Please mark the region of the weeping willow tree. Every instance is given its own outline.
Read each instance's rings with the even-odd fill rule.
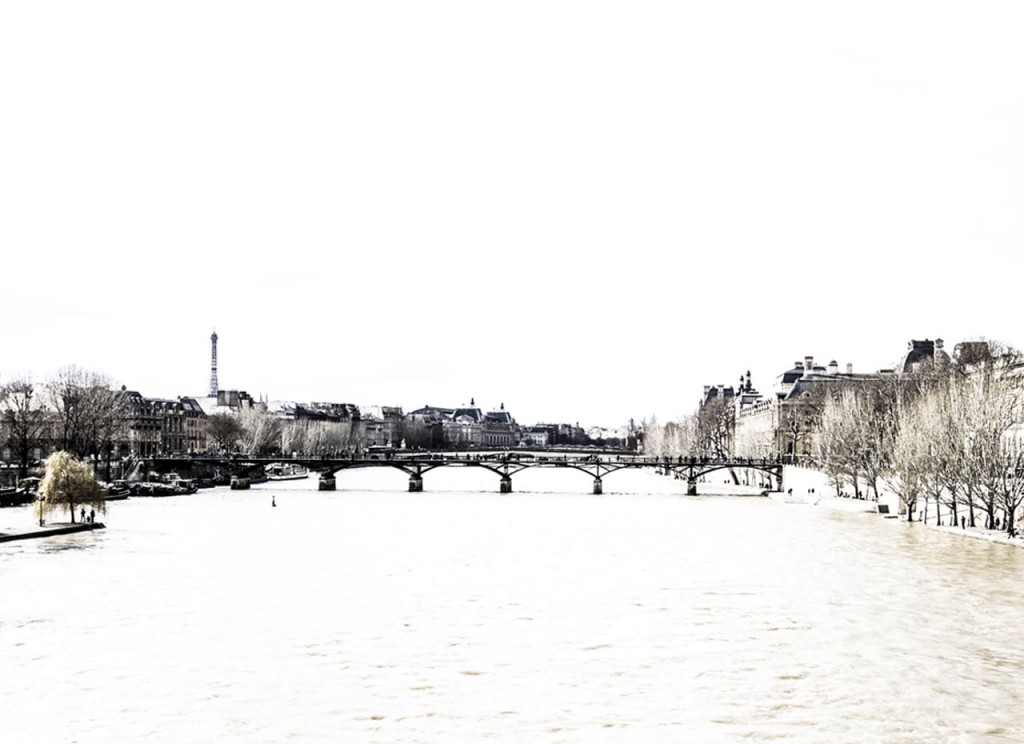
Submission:
[[[36,506],[36,514],[41,523],[51,513],[59,509],[68,510],[74,524],[76,509],[87,507],[105,513],[105,495],[96,480],[95,473],[89,465],[76,459],[67,451],[57,451],[50,455],[45,462],[45,473],[39,485]]]

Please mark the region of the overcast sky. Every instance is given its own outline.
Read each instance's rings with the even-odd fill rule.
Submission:
[[[705,384],[734,384],[748,368],[761,391],[805,354],[867,372],[896,363],[912,338],[994,339],[1020,348],[1024,185],[1024,4],[965,2],[366,2],[34,2],[4,3],[0,15],[0,301],[3,349],[0,382],[27,375],[39,382],[71,363],[156,398],[206,394],[210,379],[210,332],[219,333],[219,386],[269,398],[403,406],[505,405],[522,424],[556,420],[615,427],[631,418],[673,419],[693,411]]]

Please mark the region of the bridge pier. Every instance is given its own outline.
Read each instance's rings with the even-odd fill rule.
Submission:
[[[334,475],[321,475],[319,481],[318,490],[323,491],[336,491],[336,481]]]
[[[687,495],[698,495],[697,486],[697,480],[694,478],[689,478],[687,485]]]
[[[499,493],[503,494],[507,494],[512,492],[512,484],[510,476],[503,476],[500,482]]]
[[[412,475],[409,480],[409,484],[408,488],[409,492],[423,492],[423,480],[421,476],[416,475]]]
[[[593,494],[597,495],[601,495],[603,492],[603,486],[602,481],[600,477],[595,477],[593,484]]]

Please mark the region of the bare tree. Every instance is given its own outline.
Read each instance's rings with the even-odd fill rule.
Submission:
[[[685,417],[678,421],[669,421],[663,425],[659,424],[656,417],[652,416],[649,420],[645,418],[641,424],[642,432],[643,450],[646,455],[662,458],[692,457],[697,450],[697,427],[696,418],[692,416]]]
[[[45,385],[45,402],[52,409],[55,429],[52,436],[59,448],[81,457],[98,457],[107,454],[125,413],[125,401],[121,390],[113,389],[109,379],[104,375],[71,366],[62,369]]]
[[[697,414],[696,432],[698,453],[703,456],[719,459],[725,459],[730,455],[732,439],[734,430],[735,410],[731,403],[719,395],[700,408]]]
[[[883,404],[887,391],[879,381],[872,380],[855,386],[846,386],[837,391],[823,395],[815,427],[816,435],[812,450],[822,466],[839,487],[844,480],[849,480],[857,496],[861,494],[860,480],[865,482],[865,497],[869,488],[877,499],[877,486],[886,469],[886,430],[892,428],[881,420],[887,415],[888,406]],[[804,423],[803,431],[810,427]]]
[[[641,420],[642,442],[642,447],[643,453],[647,456],[651,456],[660,458],[666,456],[665,428],[658,424],[656,415],[649,419],[645,418]]]
[[[241,428],[241,435],[240,440],[242,452],[247,455],[254,456],[266,453],[280,443],[280,420],[264,410],[253,408],[241,410],[238,415]]]
[[[687,416],[680,420],[666,423],[664,430],[665,447],[668,455],[676,457],[691,457],[697,452],[697,422],[695,416]]]
[[[5,440],[17,458],[19,465],[19,479],[27,476],[29,463],[34,449],[42,446],[47,429],[47,417],[41,403],[40,396],[36,394],[35,386],[27,379],[17,379],[0,387],[0,420],[3,424]]]
[[[300,452],[306,455],[320,455],[347,452],[354,448],[353,427],[351,420],[341,421],[298,420],[284,423],[281,427],[282,452]]]
[[[964,393],[964,434],[970,457],[969,472],[977,486],[977,496],[986,513],[986,528],[994,528],[996,520],[996,509],[1005,501],[1015,500],[1017,470],[1020,463],[1018,453],[1008,440],[1008,432],[1021,423],[1024,416],[1024,406],[1018,376],[1010,373],[1015,356],[1000,348],[997,353],[975,365],[968,376],[957,383]]]
[[[922,462],[921,484],[922,494],[925,500],[924,518],[927,522],[928,506],[934,500],[936,512],[936,523],[941,524],[942,517],[941,508],[944,504],[949,508],[955,521],[955,498],[946,490],[949,479],[947,469],[948,455],[946,429],[948,422],[948,380],[926,392],[918,401],[920,426],[918,434],[927,457]]]
[[[903,399],[907,392],[907,387],[899,377],[881,377],[863,382],[857,387],[853,404],[847,409],[850,417],[851,455],[856,476],[863,477],[875,500],[878,500],[878,484],[891,470],[891,454],[899,429],[899,412],[901,407],[910,404]]]
[[[928,439],[923,435],[928,423],[923,407],[917,404],[920,402],[909,396],[903,396],[898,400],[897,413],[897,423],[890,453],[891,470],[886,474],[886,480],[891,490],[897,494],[909,522],[913,522],[918,499],[925,493],[925,475],[929,458]]]
[[[220,412],[209,415],[206,419],[206,423],[208,436],[221,451],[230,452],[234,450],[242,435],[242,425],[237,415],[233,413],[225,413]]]
[[[859,405],[855,391],[850,388],[846,388],[825,398],[820,416],[818,433],[815,439],[813,453],[820,466],[835,486],[837,495],[841,495],[844,483],[848,480],[856,492],[858,488],[857,481],[859,458],[856,448]]]

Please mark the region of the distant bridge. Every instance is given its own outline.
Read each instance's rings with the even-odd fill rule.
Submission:
[[[630,469],[649,469],[687,481],[687,493],[695,496],[699,479],[717,471],[754,470],[763,473],[774,491],[782,491],[782,463],[777,460],[742,458],[720,459],[698,458],[663,458],[622,455],[566,453],[513,452],[445,453],[399,451],[357,457],[353,456],[339,457],[332,456],[283,458],[235,456],[195,456],[184,458],[154,458],[150,461],[159,470],[179,468],[185,463],[212,466],[242,477],[254,474],[271,464],[285,462],[300,464],[320,476],[320,490],[335,490],[336,475],[342,471],[358,468],[395,468],[409,475],[409,492],[423,491],[423,476],[432,470],[443,467],[479,468],[493,472],[499,477],[499,493],[512,493],[512,475],[533,468],[556,468],[577,470],[591,477],[593,494],[603,493],[603,479],[614,472]]]

